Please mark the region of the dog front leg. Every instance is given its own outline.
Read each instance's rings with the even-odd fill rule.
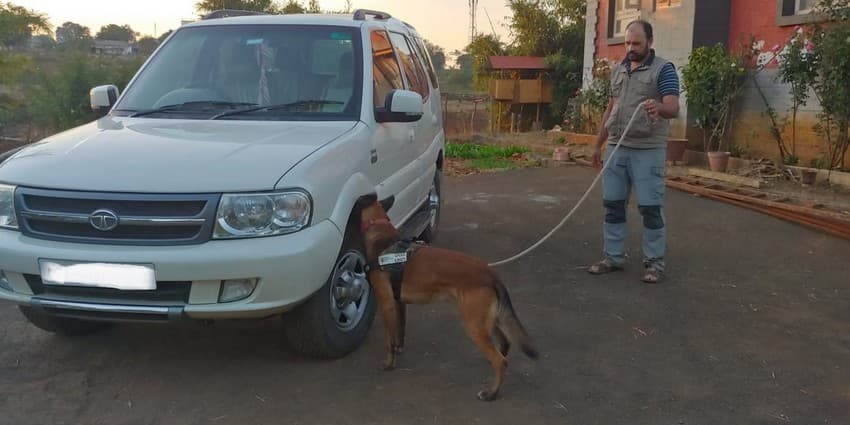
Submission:
[[[395,367],[395,357],[398,344],[399,328],[399,317],[395,299],[394,299],[391,286],[387,276],[381,272],[380,277],[376,276],[372,280],[372,286],[377,299],[378,307],[384,326],[386,333],[386,358],[384,362],[384,370],[393,370]]]
[[[396,353],[402,353],[405,342],[406,320],[406,314],[407,306],[404,302],[396,301],[396,305],[398,318],[398,333],[397,340]]]

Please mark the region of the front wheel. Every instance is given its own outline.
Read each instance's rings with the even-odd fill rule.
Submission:
[[[438,167],[435,172],[431,187],[429,191],[428,202],[428,207],[430,216],[428,225],[419,237],[427,243],[432,243],[436,240],[440,219],[440,214],[442,201],[441,192],[441,171]]]
[[[363,249],[353,236],[347,235],[330,276],[324,285],[306,302],[291,312],[284,315],[285,333],[292,347],[301,354],[321,358],[341,358],[358,348],[366,337],[375,315],[375,303],[366,274],[366,259]]]

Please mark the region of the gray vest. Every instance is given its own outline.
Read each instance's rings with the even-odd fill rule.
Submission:
[[[609,135],[608,142],[615,145],[626,128],[636,107],[641,107],[642,102],[651,98],[661,102],[661,97],[658,91],[658,79],[662,68],[668,61],[656,55],[651,64],[638,67],[629,75],[624,65],[620,64],[613,68],[611,74],[611,86],[614,105],[609,117],[605,124]],[[645,113],[639,111],[629,131],[623,139],[622,146],[634,148],[666,148],[669,132],[669,120],[659,117],[654,124]]]

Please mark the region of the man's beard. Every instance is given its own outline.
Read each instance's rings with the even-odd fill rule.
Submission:
[[[628,52],[627,55],[627,59],[634,62],[640,62],[644,60],[647,56],[647,53],[640,54],[636,52]]]

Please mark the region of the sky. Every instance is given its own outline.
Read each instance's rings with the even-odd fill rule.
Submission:
[[[11,0],[10,2],[47,15],[54,29],[65,22],[70,21],[89,27],[93,36],[104,25],[112,23],[119,25],[127,24],[143,35],[157,35],[180,26],[182,21],[198,19],[194,6],[196,0]],[[444,48],[448,52],[461,49],[468,44],[469,26],[469,8],[467,0],[352,0],[353,7],[383,10],[413,25],[423,37]],[[479,0],[476,23],[478,33],[492,34],[494,30],[504,43],[509,41],[509,31],[505,26],[511,13],[504,0]],[[327,10],[342,10],[346,0],[320,0],[320,6]]]

